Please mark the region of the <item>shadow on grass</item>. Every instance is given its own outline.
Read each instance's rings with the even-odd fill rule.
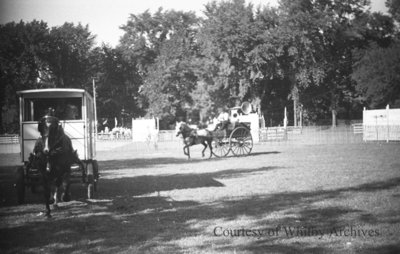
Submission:
[[[264,167],[260,168],[243,170],[245,169],[238,169],[224,170],[211,173],[193,174],[183,174],[161,175],[148,175],[124,178],[106,179],[101,179],[100,185],[99,198],[107,199],[122,195],[127,196],[136,196],[156,192],[173,190],[188,189],[211,187],[222,187],[225,185],[214,179],[231,178],[240,177],[246,175],[260,173],[278,169],[278,167]]]
[[[146,197],[134,197],[138,195],[165,190],[211,187],[220,187],[224,185],[215,179],[226,177],[236,177],[242,175],[278,169],[269,167],[246,170],[235,169],[203,174],[184,174],[153,176],[143,176],[114,179],[102,179],[99,192],[99,199],[111,200],[109,202],[92,204],[88,203],[82,207],[65,207],[51,220],[29,221],[21,226],[1,227],[0,232],[0,245],[5,251],[22,252],[27,250],[51,252],[69,253],[74,251],[103,253],[118,252],[162,252],[173,253],[201,251],[212,243],[214,251],[229,252],[233,250],[230,244],[231,239],[218,239],[213,234],[212,228],[220,225],[208,225],[214,221],[235,221],[245,215],[258,223],[254,227],[286,225],[286,226],[307,225],[324,229],[349,224],[348,217],[356,217],[364,211],[340,206],[332,206],[320,208],[311,207],[314,202],[328,202],[346,193],[369,192],[385,190],[399,186],[400,178],[374,182],[346,188],[300,192],[288,192],[226,200],[219,200],[209,203],[202,203],[191,201],[176,201],[164,196]],[[319,253],[329,251],[330,246],[320,247],[321,243],[300,241],[301,243],[294,241],[287,243],[281,241],[288,238],[283,235],[278,238],[264,238],[254,241],[241,241],[235,245],[236,250],[258,253],[272,252],[279,253]],[[200,240],[188,244],[190,237],[203,236],[207,241]],[[266,219],[266,214],[281,213],[281,217]],[[399,247],[391,246],[383,246],[388,254]],[[366,249],[366,253],[380,252],[380,248]],[[364,220],[375,223],[374,218],[365,214]],[[236,225],[240,228],[248,225]],[[186,244],[178,244],[182,240]]]
[[[276,151],[271,151],[269,152],[257,152],[253,153],[253,152],[247,155],[246,156],[246,157],[250,157],[264,155],[275,154],[279,154],[282,152]]]
[[[366,248],[362,250],[357,251],[356,253],[363,254],[373,254],[377,253],[382,254],[396,254],[400,253],[400,244],[396,245],[392,245],[394,244],[390,245],[386,245],[379,247],[372,247]]]
[[[228,160],[233,156],[229,155],[228,157],[224,157],[218,158],[214,157],[210,158],[196,158],[188,160],[187,158],[164,157],[148,158],[139,158],[119,160],[111,160],[99,161],[99,167],[101,172],[109,170],[114,170],[130,168],[148,168],[153,167],[157,165],[163,165],[176,164],[174,165],[186,164],[203,163],[207,161],[217,161]],[[243,157],[250,157],[266,155],[273,154],[278,154],[281,152],[275,151],[269,152],[260,152],[252,153]]]

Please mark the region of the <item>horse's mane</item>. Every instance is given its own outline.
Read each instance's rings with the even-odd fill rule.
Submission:
[[[63,138],[64,140],[65,138],[65,134],[63,129],[62,126],[57,123],[52,123],[49,128],[49,137],[48,135],[49,142],[49,147],[52,148],[56,148],[56,146],[59,146]]]

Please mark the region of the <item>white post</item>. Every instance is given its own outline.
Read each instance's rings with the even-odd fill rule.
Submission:
[[[285,130],[287,127],[287,109],[285,106],[284,111],[284,124],[283,122],[284,126]]]
[[[386,141],[388,144],[389,140],[390,131],[389,114],[389,103],[386,108],[386,112],[387,124],[387,137]]]
[[[285,140],[287,140],[287,122],[288,124],[287,116],[287,109],[285,106],[284,111],[284,130]]]
[[[300,115],[300,128],[302,128],[302,123],[303,119],[302,118],[303,106],[301,103],[300,108],[300,113],[299,111]]]

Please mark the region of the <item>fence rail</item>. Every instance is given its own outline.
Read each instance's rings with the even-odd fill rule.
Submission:
[[[400,126],[364,126],[361,124],[354,124],[350,125],[340,126],[333,128],[330,126],[319,126],[297,127],[290,126],[286,128],[280,127],[275,127],[261,128],[259,132],[259,138],[260,142],[280,142],[305,144],[342,143],[351,143],[367,141],[389,141],[393,140],[398,141],[400,140]],[[181,138],[175,136],[175,130],[163,130],[158,133],[155,138],[147,141],[160,143],[165,142],[179,142]],[[4,145],[11,144],[19,144],[19,135],[0,135],[0,144]],[[119,138],[110,138],[103,135],[99,134],[98,138],[98,142],[115,141],[122,141],[129,142],[133,139],[121,136]]]
[[[17,135],[1,135],[0,138],[0,144],[15,144],[19,143],[19,136]]]

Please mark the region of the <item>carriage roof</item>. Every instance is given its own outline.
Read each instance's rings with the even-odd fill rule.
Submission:
[[[29,90],[17,91],[17,94],[25,98],[47,98],[78,97],[82,97],[85,95],[91,98],[92,100],[92,96],[87,92],[83,89],[67,88],[47,88],[43,89],[33,89]]]

